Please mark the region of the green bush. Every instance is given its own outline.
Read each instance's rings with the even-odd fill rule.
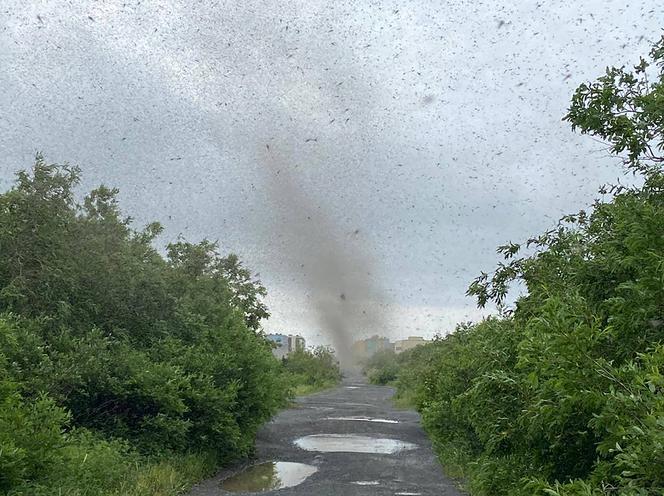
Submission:
[[[595,83],[579,87],[567,117],[580,130],[606,139],[615,153],[628,152],[625,164],[643,179],[639,186],[612,188],[608,201],[596,201],[591,211],[565,217],[555,229],[528,241],[529,254],[520,257],[521,246],[511,243],[498,249],[506,257],[493,274],[482,274],[468,289],[481,306],[490,301],[502,305],[512,281],[518,281],[528,292],[518,299],[514,309],[476,324],[459,326],[455,332],[403,357],[397,376],[398,396],[409,398],[421,412],[423,421],[443,462],[457,475],[463,475],[472,494],[497,496],[664,495],[664,192],[663,158],[656,153],[664,148],[664,37],[651,52],[660,74],[646,79],[647,62],[642,61],[633,73],[613,68]]]
[[[397,377],[399,369],[398,357],[393,350],[382,350],[373,354],[366,362],[363,368],[363,372],[367,377],[371,384],[381,385],[385,385],[394,381]]]
[[[287,388],[283,387],[282,369],[260,329],[260,321],[269,315],[261,299],[266,291],[234,255],[221,257],[212,242],[189,243],[181,239],[169,245],[165,258],[152,245],[161,228],[156,222],[137,232],[119,210],[116,199],[117,191],[103,186],[91,192],[78,206],[72,193],[78,182],[78,169],[48,164],[39,155],[32,172],[19,172],[16,185],[0,197],[0,494],[140,494],[138,487],[159,487],[159,473],[178,481],[168,491],[180,491],[190,476],[173,477],[178,468],[168,460],[188,459],[200,464],[201,470],[183,468],[192,475],[209,471],[209,460],[219,463],[251,453],[255,432],[287,399]]]
[[[0,472],[0,490],[7,491],[19,485],[25,480],[45,478],[58,468],[58,452],[64,443],[62,430],[68,417],[65,411],[55,405],[53,401],[45,397],[40,397],[29,403],[25,402],[9,383],[5,382],[0,385]]]
[[[306,394],[334,386],[340,382],[342,375],[339,364],[334,355],[334,351],[327,347],[319,346],[310,351],[302,349],[296,350],[283,359],[283,366],[285,378],[294,394]]]

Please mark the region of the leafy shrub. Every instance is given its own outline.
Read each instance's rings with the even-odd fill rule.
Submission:
[[[291,353],[283,359],[283,364],[286,380],[296,394],[304,394],[331,387],[339,383],[342,377],[341,371],[337,360],[334,355],[334,351],[326,347],[320,346],[310,350],[299,349]]]
[[[205,240],[195,245],[181,239],[169,245],[165,258],[151,244],[162,229],[156,222],[137,232],[117,208],[116,191],[103,186],[89,193],[79,206],[73,198],[80,171],[68,166],[49,165],[39,155],[31,172],[19,172],[16,185],[0,197],[0,489],[9,494],[95,494],[132,494],[149,476],[135,467],[153,466],[156,478],[178,470],[167,461],[191,456],[207,469],[211,458],[217,463],[250,454],[256,430],[285,402],[287,394],[280,367],[260,329],[260,321],[269,315],[261,299],[266,291],[234,255],[220,257],[215,244]],[[187,483],[187,478],[175,477],[171,488]]]
[[[613,68],[595,83],[579,87],[567,117],[581,131],[606,139],[616,154],[626,151],[625,165],[643,178],[641,186],[612,188],[609,201],[596,201],[591,211],[565,217],[556,228],[527,242],[531,254],[519,257],[521,246],[513,243],[498,248],[506,259],[493,274],[483,274],[468,288],[482,306],[491,300],[502,305],[512,281],[520,281],[528,293],[517,300],[515,309],[476,324],[459,326],[455,332],[404,357],[397,377],[398,394],[413,399],[443,461],[466,478],[471,494],[523,496],[537,495],[588,496],[611,494],[642,496],[664,494],[664,323],[664,201],[663,142],[664,37],[651,52],[659,73],[654,79],[646,78],[647,62],[642,60],[633,73]]]
[[[399,366],[397,362],[398,355],[392,350],[381,350],[372,355],[367,361],[363,368],[363,372],[372,384],[383,385],[393,382],[397,377]]]
[[[8,382],[4,382],[0,387],[0,444],[0,490],[7,491],[21,484],[24,480],[44,478],[57,468],[58,452],[64,443],[62,430],[68,417],[64,410],[56,406],[52,400],[42,396],[32,403],[26,403]]]

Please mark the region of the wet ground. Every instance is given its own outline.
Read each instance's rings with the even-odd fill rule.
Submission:
[[[294,407],[280,413],[260,431],[257,441],[257,459],[248,464],[228,469],[193,489],[189,496],[211,496],[235,494],[257,494],[287,496],[409,496],[462,496],[461,492],[445,477],[428,440],[419,423],[417,412],[396,409],[390,399],[393,393],[391,388],[366,385],[359,380],[347,382],[339,388],[298,399]]]

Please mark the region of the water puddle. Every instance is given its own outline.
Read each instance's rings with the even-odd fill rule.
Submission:
[[[316,434],[302,437],[296,440],[295,444],[302,449],[309,451],[330,452],[346,452],[380,454],[393,454],[402,451],[415,449],[417,445],[399,440],[386,438],[374,438],[365,436],[337,434]]]
[[[378,481],[353,481],[352,484],[363,486],[375,486],[380,485],[380,482]]]
[[[230,492],[260,492],[285,488],[295,486],[300,484],[317,471],[316,467],[306,464],[280,461],[263,463],[251,466],[240,472],[222,481],[220,487],[224,490]]]
[[[328,417],[324,420],[347,421],[360,421],[365,422],[380,423],[397,424],[400,422],[396,420],[376,418],[364,417]]]

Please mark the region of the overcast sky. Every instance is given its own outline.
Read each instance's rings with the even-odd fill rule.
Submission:
[[[102,183],[120,188],[121,207],[140,226],[157,219],[165,225],[161,246],[181,234],[189,240],[218,239],[223,252],[237,252],[267,286],[272,317],[265,328],[303,334],[312,343],[331,342],[311,304],[315,292],[344,293],[336,277],[327,288],[306,281],[317,253],[331,247],[372,287],[359,306],[380,309],[387,319],[355,330],[358,336],[378,332],[395,338],[451,331],[456,321],[480,318],[473,300],[463,296],[470,280],[499,261],[494,248],[508,241],[519,241],[553,226],[559,217],[590,205],[599,185],[622,178],[622,169],[595,140],[574,134],[562,119],[575,87],[600,75],[607,65],[634,64],[663,32],[664,6],[660,0],[517,1],[425,0],[395,1],[176,0],[72,1],[3,0],[0,9],[0,189],[11,187],[14,171],[31,166],[35,151],[42,151],[49,162],[70,162],[83,168],[83,191]],[[279,185],[288,176],[289,188]]]

